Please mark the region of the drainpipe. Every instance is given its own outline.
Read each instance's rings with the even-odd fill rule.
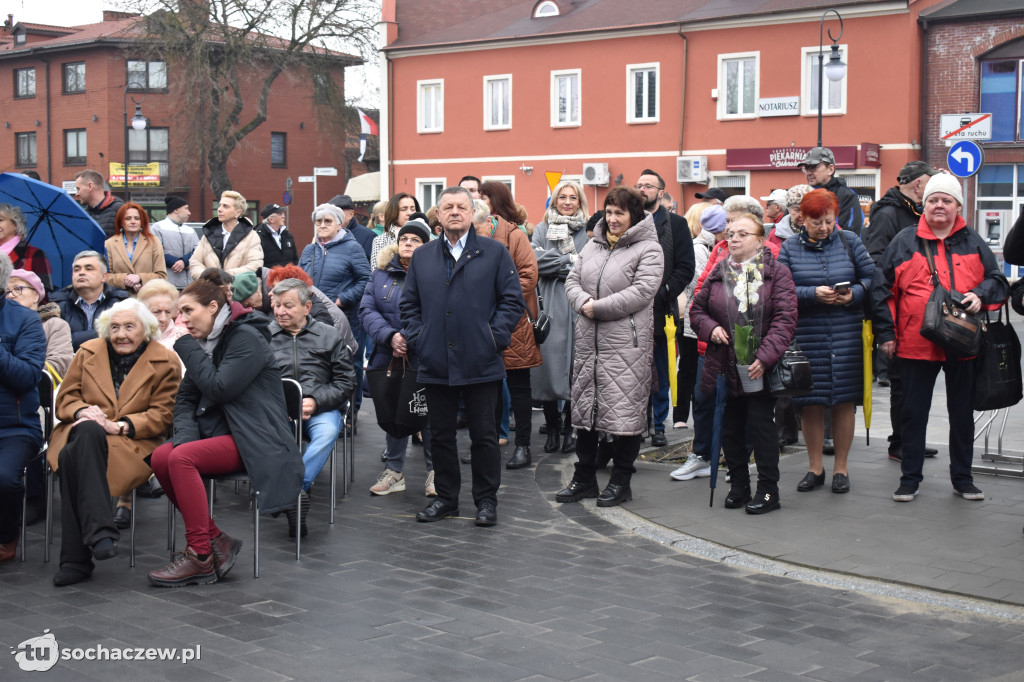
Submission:
[[[35,57],[45,64],[45,86],[46,90],[45,111],[46,125],[47,173],[46,182],[53,185],[52,170],[52,139],[51,116],[50,66],[49,61],[40,56]]]
[[[682,76],[680,94],[680,124],[679,137],[678,154],[682,155],[684,149],[683,138],[683,129],[685,121],[686,83],[686,73],[688,65],[688,40],[682,29],[682,22],[677,24],[677,34],[682,39],[683,43]],[[681,210],[683,205],[681,199],[679,205]]]
[[[927,87],[928,77],[928,24],[927,20],[921,20],[922,29],[923,29],[920,60],[921,58],[920,99],[922,106],[920,114],[918,138],[922,149],[923,160],[930,163],[930,158],[929,149],[924,137],[926,129],[929,106],[929,88]]]

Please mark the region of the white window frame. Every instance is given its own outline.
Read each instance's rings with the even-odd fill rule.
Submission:
[[[417,80],[417,133],[442,133],[444,130],[444,79]],[[437,117],[438,119],[433,126],[428,127],[424,119],[424,98],[426,89],[435,87],[439,89],[440,104]]]
[[[709,171],[708,176],[708,188],[720,187],[723,191],[734,188],[721,187],[718,183],[720,179],[724,177],[741,176],[744,178],[744,187],[745,191],[741,193],[750,195],[751,181],[751,171],[746,171],[727,170],[725,171]]]
[[[801,47],[801,115],[808,117],[817,117],[817,97],[812,98],[810,94],[812,71],[811,59],[817,60],[819,47]],[[828,105],[827,98],[823,98],[823,116],[832,116],[843,115],[847,114],[849,67],[847,67],[847,73],[839,83],[841,88],[841,107],[832,109]],[[840,52],[843,61],[849,66],[849,47],[845,44],[839,44]],[[827,66],[829,57],[831,53],[829,45],[823,48],[824,60],[824,66]],[[823,80],[826,88],[830,82],[826,76]]]
[[[483,125],[484,130],[507,130],[512,128],[513,82],[513,74],[490,75],[483,77],[484,118]],[[490,87],[492,83],[496,83],[502,81],[508,81],[508,121],[501,123],[492,123],[492,115],[493,111],[491,106]]]
[[[420,202],[420,204],[424,211],[431,206],[435,205],[442,191],[447,188],[446,177],[433,177],[431,178],[415,178],[416,197]],[[434,196],[434,202],[428,202],[423,190],[426,185],[439,185],[439,189]]]
[[[558,16],[560,15],[560,11],[559,7],[556,3],[549,0],[546,0],[538,4],[534,11],[533,18],[544,18]]]
[[[481,177],[481,182],[492,181],[502,182],[508,186],[514,197],[515,195],[516,176],[512,175],[486,175]]]
[[[717,56],[718,73],[717,86],[717,120],[748,120],[756,118],[757,104],[759,97],[760,75],[760,51],[737,53],[724,53]],[[727,61],[754,59],[754,83],[753,106],[751,113],[743,113],[729,114],[725,112],[728,98],[727,77],[725,72]],[[742,84],[739,92],[742,96]]]
[[[628,124],[651,123],[656,123],[660,121],[660,87],[661,83],[660,72],[660,62],[639,64],[630,64],[626,66],[626,75],[627,81],[626,94],[627,98],[626,105],[626,120]],[[654,104],[655,113],[653,117],[644,115],[639,117],[635,115],[636,92],[635,73],[639,71],[651,71],[655,71]],[[645,112],[648,100],[645,96]],[[652,93],[647,93],[648,98]]]
[[[550,84],[550,103],[551,127],[557,128],[578,127],[582,125],[582,69],[575,69],[552,70]],[[577,102],[576,119],[564,122],[558,121],[558,96],[557,87],[558,79],[563,76],[576,76],[577,87],[578,91],[577,96]]]

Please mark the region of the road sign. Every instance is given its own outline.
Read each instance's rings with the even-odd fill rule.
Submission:
[[[337,176],[338,172],[337,168],[331,167],[314,167],[314,175],[323,176]]]
[[[951,173],[961,178],[971,177],[979,171],[984,161],[984,155],[980,147],[975,143],[969,140],[961,140],[953,145],[950,149],[947,156],[947,165]]]
[[[315,176],[298,176],[298,183],[311,183],[315,182]]]
[[[985,141],[992,138],[992,115],[983,113],[967,113],[965,114],[943,114],[940,118],[940,139],[945,140],[956,140],[965,139]]]
[[[293,185],[293,181],[291,177],[290,176],[286,178],[285,185],[286,191],[290,191]]]
[[[292,201],[292,194],[290,191],[286,191],[283,193],[282,204],[288,207]]]

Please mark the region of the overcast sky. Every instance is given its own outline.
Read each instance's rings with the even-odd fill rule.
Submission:
[[[7,0],[2,4],[4,21],[8,13],[13,14],[15,22],[23,21],[33,23],[68,26],[102,22],[102,13],[104,9],[118,9],[118,3],[101,0]],[[355,105],[376,109],[379,105],[379,67],[375,64],[368,64],[362,67],[351,67],[346,69],[347,93]]]

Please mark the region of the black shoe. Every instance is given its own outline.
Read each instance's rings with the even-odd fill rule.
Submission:
[[[556,493],[555,498],[556,502],[563,503],[575,502],[585,498],[593,498],[598,497],[599,493],[598,487],[596,481],[588,483],[583,483],[574,479],[564,488]]]
[[[733,486],[726,498],[724,504],[725,508],[733,509],[740,508],[747,504],[751,499],[751,491],[749,486]]]
[[[517,446],[514,451],[512,456],[506,464],[506,469],[512,470],[530,466],[532,463],[530,448],[527,446]]]
[[[132,511],[130,507],[118,506],[114,514],[113,519],[116,527],[121,530],[129,528],[131,524]]]
[[[432,522],[439,521],[448,517],[457,516],[459,512],[457,504],[450,503],[438,498],[416,515],[417,521],[424,522]]]
[[[795,444],[798,442],[796,438],[780,437],[778,440],[778,444],[780,448]]]
[[[824,439],[823,443],[822,452],[823,455],[834,455],[835,452],[834,441],[833,439]]]
[[[766,492],[758,490],[753,499],[745,507],[746,513],[755,515],[764,514],[775,510],[781,507],[779,497],[777,492]]]
[[[558,451],[560,446],[560,432],[559,428],[556,427],[552,428],[547,428],[546,432],[547,434],[547,438],[543,449],[545,453],[550,453]]]
[[[890,387],[890,381],[887,377],[883,376],[879,376],[877,381],[878,387]]]
[[[836,473],[833,477],[832,482],[832,493],[848,493],[850,490],[850,483],[848,475],[840,473]]]
[[[294,508],[285,510],[285,514],[288,522],[288,537],[293,539],[296,535],[296,531],[297,521],[301,528],[301,537],[306,537],[308,533],[308,529],[306,523],[306,519],[310,505],[310,498],[308,492],[302,491],[300,494],[300,508],[298,511]]]
[[[927,448],[926,446],[925,451],[925,458],[934,457],[938,454],[938,450],[933,448]]]
[[[86,572],[78,568],[67,566],[61,566],[53,578],[53,584],[59,587],[73,585],[85,581],[91,577],[91,571]]]
[[[668,442],[663,429],[655,430],[652,436],[651,441],[652,446],[658,447],[662,447],[667,446]]]
[[[498,523],[496,508],[496,502],[489,500],[483,500],[479,505],[475,521],[475,525],[480,526],[494,526]]]
[[[897,445],[893,446],[891,445],[888,450],[888,458],[893,461],[902,462],[902,449],[901,445]]]
[[[608,507],[617,506],[632,500],[631,490],[629,484],[617,484],[609,483],[608,485],[598,498],[597,502],[597,506],[602,507]]]
[[[164,491],[158,479],[154,475],[136,489],[137,495],[142,497],[151,498],[158,498],[164,495]]]
[[[464,415],[458,415],[456,421],[456,429],[462,429],[468,427],[468,421]]]
[[[97,560],[107,560],[117,556],[118,550],[117,541],[111,538],[103,538],[95,543],[91,548],[93,558]]]
[[[800,492],[806,492],[814,490],[815,488],[823,486],[825,482],[825,474],[823,470],[820,474],[815,474],[814,472],[808,471],[807,473],[799,483],[797,489]]]
[[[542,423],[539,428],[538,432],[543,435],[549,433],[549,428],[547,424],[546,423]]]
[[[565,433],[561,449],[562,454],[571,454],[576,452],[576,440],[573,429],[569,428]]]

